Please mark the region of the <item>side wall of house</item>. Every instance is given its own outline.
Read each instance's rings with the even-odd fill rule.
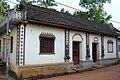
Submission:
[[[105,36],[104,39],[104,51],[105,55],[104,58],[116,58],[116,38],[112,37]],[[111,40],[113,43],[113,52],[109,53],[108,50],[108,40]]]
[[[116,38],[114,37],[104,36],[104,56],[105,54],[104,59],[115,58],[116,58]],[[92,51],[93,53],[92,48],[92,43],[97,43],[97,59],[101,59],[101,51],[102,53],[101,48],[101,44],[102,46],[101,39],[101,35],[90,34],[90,53],[92,56]],[[112,45],[113,49],[113,52],[109,53],[108,50],[108,42],[109,40],[113,42],[113,47]],[[95,39],[96,38],[99,40],[95,41]],[[92,60],[92,57],[91,58]]]
[[[14,69],[12,70],[17,69],[16,62],[16,50],[17,38],[17,27],[16,27],[12,29],[11,30],[10,36],[13,36],[13,53],[10,53],[10,57],[11,67],[12,68]]]
[[[120,40],[118,38],[118,56],[120,60]]]
[[[27,24],[26,27],[25,43],[25,65],[34,64],[45,64],[56,63],[60,63],[64,62],[65,48],[64,49],[65,43],[65,33],[64,29],[62,29],[50,27],[43,26],[39,25]],[[41,54],[40,51],[40,42],[39,37],[41,33],[49,34],[53,34],[55,36],[54,49],[55,54]]]
[[[97,61],[99,64],[108,64],[115,63],[117,60],[117,46],[116,41],[117,41],[115,37],[104,36],[104,54],[105,56],[101,59]],[[110,40],[112,44],[110,46],[108,43]],[[110,52],[107,50],[112,49],[112,51]],[[108,47],[109,47],[109,48],[108,49]]]
[[[15,70],[17,68],[16,63],[16,48],[17,34],[17,27],[15,27],[9,30],[12,30],[10,31],[9,42],[8,46],[9,46],[10,60],[10,66],[12,70]],[[1,57],[5,62],[6,54],[6,33],[4,34],[0,37],[1,43]],[[11,48],[11,41],[10,37],[13,36],[13,47],[12,52],[13,50],[12,54],[10,50]]]

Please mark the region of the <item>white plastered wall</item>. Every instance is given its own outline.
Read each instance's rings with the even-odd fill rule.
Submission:
[[[94,34],[90,34],[89,38],[90,40],[89,41],[90,53],[90,57],[91,55],[90,60],[92,60],[92,51],[93,53],[92,49],[92,45],[93,43],[97,43],[97,59],[100,59],[101,57],[100,58],[101,54],[101,36],[99,35]],[[99,39],[96,41],[94,41],[94,37],[95,38]]]
[[[10,55],[10,67],[11,67],[11,69],[15,69],[16,68],[16,41],[17,41],[17,27],[14,27],[14,28],[10,29],[10,37],[13,36],[13,53],[10,53],[10,46],[11,44],[10,44],[10,39],[9,39],[9,52],[10,54],[9,54]],[[1,56],[3,57],[3,49],[5,53],[5,55],[4,54],[5,58],[4,59],[6,58],[6,33],[4,33],[0,38],[1,39]],[[5,39],[5,44],[3,48],[3,39]],[[5,61],[5,60],[4,61]]]
[[[112,37],[104,36],[104,51],[105,57],[103,58],[116,58],[116,38]],[[107,46],[107,42],[108,40],[112,40],[113,42],[113,53],[108,53]]]
[[[79,51],[80,51],[80,60],[86,60],[86,33],[83,32],[77,32],[77,31],[70,31],[70,35],[69,35],[69,54],[71,58],[70,61],[72,61],[73,60],[73,56],[72,55],[74,54],[72,52],[74,51],[72,50],[73,49],[73,44],[72,43],[73,41],[79,41],[80,42],[80,50]],[[75,34],[80,34],[82,38],[82,39],[78,35],[74,36]],[[73,36],[75,37],[73,38]],[[83,40],[82,39],[83,39]]]
[[[11,30],[10,36],[13,36],[13,53],[10,53],[10,61],[12,64],[11,63],[11,68],[15,68],[16,64],[16,50],[17,38],[17,27],[16,27],[12,29]]]
[[[118,56],[120,59],[120,49],[118,50]],[[120,40],[118,40],[118,46],[120,45]],[[118,48],[119,48],[120,48],[119,47]]]
[[[65,37],[65,33],[64,29],[49,27],[38,25],[28,24],[26,25],[25,38],[25,65],[38,64],[46,64],[55,63],[59,63],[64,62],[65,48],[64,49],[65,41],[64,43]],[[39,35],[42,33],[48,33],[48,34],[50,33],[54,35],[55,37],[54,50],[55,54],[39,54],[40,50],[39,51],[40,46]]]

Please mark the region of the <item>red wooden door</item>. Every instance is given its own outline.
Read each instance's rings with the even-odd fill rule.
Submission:
[[[73,42],[73,60],[74,64],[79,64],[79,51],[80,45],[79,47],[80,42]]]

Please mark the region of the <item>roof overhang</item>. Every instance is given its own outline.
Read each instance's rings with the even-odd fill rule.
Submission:
[[[26,20],[29,22],[27,23],[36,23],[37,24],[51,26],[61,28],[73,30],[84,32],[96,34],[108,36],[115,37],[119,36],[116,34],[115,35],[108,33],[103,33],[90,30],[85,29],[72,26],[60,24],[57,24],[48,22],[40,21],[30,19]],[[68,28],[68,26],[69,26],[69,27]]]

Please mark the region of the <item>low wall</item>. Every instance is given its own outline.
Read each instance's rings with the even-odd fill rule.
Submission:
[[[100,64],[104,65],[111,64],[112,64],[118,61],[118,59],[116,58],[109,58],[107,59],[103,59],[97,60],[97,63]]]
[[[85,61],[80,61],[80,64],[82,68],[87,69],[91,68],[93,65],[93,61],[91,60],[87,60]]]
[[[59,63],[53,64],[39,65],[29,65],[19,66],[18,69],[18,75],[21,75],[22,74],[24,78],[31,77],[29,76],[34,76],[40,74],[46,74],[59,73],[63,72],[68,68],[74,64],[72,62],[68,62],[66,63]]]

